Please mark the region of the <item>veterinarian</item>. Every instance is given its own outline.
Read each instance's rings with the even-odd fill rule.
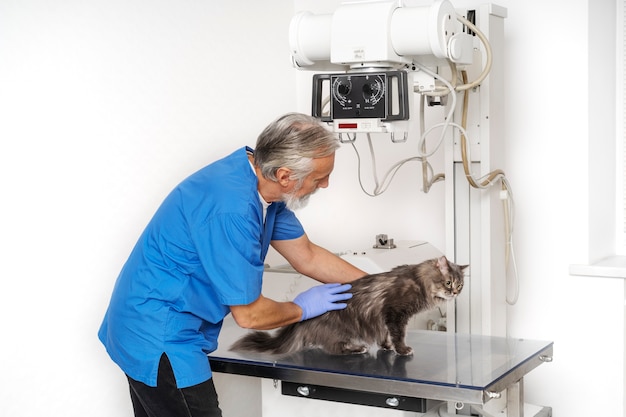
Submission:
[[[181,416],[204,417],[221,415],[207,355],[216,349],[223,318],[231,312],[238,326],[249,329],[267,330],[314,317],[331,310],[345,308],[345,300],[351,298],[349,282],[366,273],[310,241],[292,210],[302,206],[318,188],[327,188],[334,165],[335,152],[340,143],[315,118],[292,112],[273,121],[259,136],[254,150],[245,147],[203,168],[180,183],[165,199],[140,237],[116,281],[109,305],[98,334],[109,355],[127,376],[135,416]],[[261,295],[264,260],[270,244],[300,273],[324,283],[300,294],[291,302],[278,302]]]

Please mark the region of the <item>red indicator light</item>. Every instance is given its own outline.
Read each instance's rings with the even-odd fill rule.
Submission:
[[[356,123],[339,123],[338,126],[339,129],[356,129],[358,128],[358,124]]]

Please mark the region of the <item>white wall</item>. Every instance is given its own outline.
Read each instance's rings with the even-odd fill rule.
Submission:
[[[96,335],[118,272],[146,222],[169,190],[187,175],[207,163],[245,144],[253,146],[260,130],[276,116],[295,108],[294,73],[290,67],[286,34],[293,8],[290,1],[240,1],[234,2],[150,0],[8,0],[0,3],[0,168],[3,198],[0,206],[1,278],[0,328],[4,337],[0,349],[0,366],[3,382],[0,392],[0,416],[128,416],[132,414],[124,376],[108,358]]]
[[[240,145],[253,145],[259,130],[277,115],[292,110],[308,111],[308,77],[289,68],[286,30],[294,10],[332,11],[338,0],[259,1],[74,0],[0,0],[0,170],[4,202],[0,205],[1,283],[0,321],[4,336],[0,351],[0,366],[4,382],[0,395],[0,415],[131,416],[124,376],[109,360],[95,335],[118,271],[141,230],[166,193],[186,175]],[[594,133],[613,104],[594,88],[611,89],[612,82],[587,57],[601,55],[615,37],[603,22],[611,19],[612,0],[501,1],[496,2],[506,8],[506,110],[507,172],[517,201],[516,246],[521,282],[520,302],[509,310],[510,333],[517,337],[555,340],[555,361],[532,372],[525,383],[528,401],[553,407],[556,416],[623,415],[624,284],[622,280],[569,276],[568,265],[593,260],[602,244],[595,235],[596,208],[613,204],[601,191],[592,202],[589,194],[606,183],[593,170],[598,160],[595,144],[613,141],[610,135]],[[359,192],[354,152],[346,145],[339,152],[330,188],[319,193],[300,216],[311,238],[335,251],[371,245],[377,232],[399,239],[423,239],[443,248],[443,187],[436,187],[428,196],[420,193],[418,166],[405,166],[386,194],[374,199]],[[408,150],[404,146],[376,142],[380,172]],[[365,185],[371,187],[370,168],[363,169]],[[456,6],[471,6],[477,3],[463,0]]]
[[[569,264],[593,262],[613,250],[614,236],[605,224],[614,218],[614,95],[613,69],[616,37],[614,27],[616,1],[583,1],[517,2],[499,1],[510,13],[505,23],[507,51],[506,64],[507,165],[505,169],[513,185],[517,204],[516,239],[517,257],[521,280],[520,302],[509,310],[509,330],[514,337],[555,340],[555,358],[552,364],[540,367],[526,378],[526,396],[529,401],[552,406],[556,415],[571,416],[603,415],[610,416],[623,415],[624,377],[624,282],[620,279],[569,276]]]

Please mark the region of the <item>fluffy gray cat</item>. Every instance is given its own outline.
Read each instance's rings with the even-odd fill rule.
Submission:
[[[406,327],[410,318],[416,314],[431,309],[443,302],[454,299],[463,288],[464,272],[468,265],[461,266],[451,262],[444,256],[413,265],[405,265],[396,267],[390,271],[365,276],[351,283],[353,297],[346,301],[348,305],[345,309],[330,311],[315,318],[286,326],[276,330],[275,335],[262,331],[253,331],[240,338],[231,346],[229,350],[240,351],[265,352],[275,354],[285,354],[305,349],[318,348],[332,354],[361,354],[369,351],[370,345],[377,343],[382,349],[393,350],[400,355],[412,355],[413,349],[405,344]]]

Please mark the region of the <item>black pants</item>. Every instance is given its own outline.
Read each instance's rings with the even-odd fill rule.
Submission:
[[[157,381],[157,387],[152,387],[128,377],[130,388],[130,394],[134,411],[135,417],[221,417],[222,413],[219,407],[217,395],[212,379],[197,385],[181,389],[177,388],[175,379],[169,359],[164,353],[160,360]]]

